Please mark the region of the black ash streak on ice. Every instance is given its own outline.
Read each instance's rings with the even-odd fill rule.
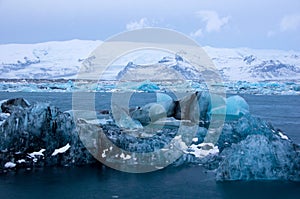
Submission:
[[[23,168],[28,168],[50,166],[67,166],[92,164],[97,162],[83,145],[79,138],[78,134],[81,130],[96,129],[105,133],[107,137],[124,149],[130,151],[154,151],[166,144],[175,136],[176,132],[169,129],[165,129],[161,132],[155,135],[150,141],[146,139],[140,140],[134,137],[124,134],[120,128],[113,124],[107,124],[101,125],[95,124],[91,124],[83,120],[79,120],[79,128],[76,128],[74,121],[71,114],[66,112],[64,113],[57,108],[47,103],[36,103],[31,105],[26,101],[21,99],[1,103],[2,112],[1,115],[3,121],[0,127],[0,164],[1,172]],[[196,153],[186,153],[171,165],[174,166],[197,164],[203,165],[206,169],[216,171],[216,180],[220,181],[233,180],[287,180],[298,181],[300,178],[300,161],[299,146],[295,144],[280,131],[275,129],[268,123],[247,113],[225,122],[223,130],[217,144],[220,153],[213,153],[203,157],[197,157]],[[192,144],[195,146],[200,146],[208,130],[204,127],[200,127]],[[203,108],[207,111],[201,116],[208,116],[208,109]],[[212,147],[208,145],[206,148]]]

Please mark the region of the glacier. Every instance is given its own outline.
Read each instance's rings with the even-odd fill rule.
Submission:
[[[225,99],[228,110],[219,113],[230,114],[230,119],[226,120],[219,138],[216,143],[205,142],[208,129],[200,120],[206,119],[209,124],[211,109],[209,94],[204,92],[200,95],[196,93],[188,99],[196,99],[203,109],[199,108],[206,117],[199,116],[200,121],[197,130],[194,134],[187,128],[183,135],[178,135],[178,126],[181,125],[181,121],[165,114],[163,118],[155,121],[156,125],[149,128],[146,124],[134,122],[132,125],[139,128],[130,128],[130,122],[126,126],[118,125],[114,118],[108,113],[98,113],[99,118],[105,119],[97,121],[79,118],[75,121],[72,111],[63,112],[48,103],[37,103],[31,104],[24,99],[12,99],[3,101],[1,107],[1,115],[6,114],[0,118],[0,172],[25,168],[49,166],[70,166],[96,163],[95,154],[115,164],[135,165],[136,158],[134,154],[140,153],[145,154],[164,149],[164,154],[168,154],[168,148],[163,148],[169,145],[175,149],[174,156],[181,155],[171,166],[196,165],[201,165],[207,169],[215,172],[217,181],[248,180],[285,180],[300,181],[300,146],[295,144],[282,132],[276,129],[269,123],[251,115],[246,101],[239,96],[232,96]],[[161,107],[170,108],[175,100],[163,93],[158,93],[157,98],[157,103],[168,103]],[[102,143],[103,135],[115,145],[126,152],[116,153],[114,147]],[[120,121],[134,120],[125,112]],[[163,155],[159,161],[167,161]],[[183,136],[188,137],[189,144]],[[160,111],[153,113],[160,115]],[[160,169],[160,164],[155,166]],[[131,152],[130,156],[127,152]],[[231,117],[233,115],[238,117]]]

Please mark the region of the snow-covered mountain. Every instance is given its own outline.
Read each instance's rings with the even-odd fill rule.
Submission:
[[[101,41],[72,40],[68,41],[39,43],[37,44],[10,44],[0,45],[0,79],[58,79],[62,78],[69,79],[76,78],[76,75],[83,62],[96,47],[101,44]],[[222,48],[203,47],[220,72],[225,81],[236,81],[243,80],[252,82],[256,81],[275,80],[281,81],[300,80],[300,52],[291,51],[269,50],[259,50],[243,48],[228,49]],[[187,78],[194,79],[197,74],[186,62],[175,56],[170,57],[167,53],[163,52],[147,53],[139,52],[129,56],[120,59],[114,64],[119,67],[111,67],[110,73],[108,70],[109,77],[120,78],[124,73],[140,66],[160,65],[165,66],[164,70],[170,67],[182,74]],[[162,74],[167,71],[161,71]]]
[[[34,44],[12,44],[0,45],[0,78],[11,79],[44,79],[75,78],[83,60],[89,56],[89,53],[99,45],[102,41],[94,41],[72,40],[71,41],[55,42],[49,42]]]
[[[219,48],[205,47],[205,50],[211,58],[216,66],[219,70],[225,80],[234,81],[244,80],[252,82],[250,81],[281,80],[300,80],[300,52],[291,51],[271,50],[258,50],[245,48],[227,49],[223,48]]]

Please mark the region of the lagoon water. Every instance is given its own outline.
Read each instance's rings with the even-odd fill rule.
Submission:
[[[224,198],[228,199],[243,198],[270,198],[275,199],[280,198],[287,199],[300,198],[300,183],[284,182],[234,182],[218,183],[214,181],[214,172],[206,172],[203,168],[196,166],[169,167],[162,170],[150,173],[140,174],[132,174],[116,171],[103,166],[99,165],[86,166],[78,168],[47,168],[12,172],[0,175],[0,198],[121,198],[191,198],[218,199]],[[279,128],[293,140],[300,145],[300,96],[268,96],[242,95],[249,104],[251,113],[272,123],[275,128]],[[72,94],[68,93],[6,93],[4,92],[0,94],[0,101],[4,99],[19,97],[25,97],[30,103],[38,102],[50,102],[64,111],[72,109]],[[110,109],[110,94],[106,93],[96,93],[96,110]],[[141,105],[150,102],[154,100],[154,95],[150,94],[140,94],[132,97],[131,105]]]

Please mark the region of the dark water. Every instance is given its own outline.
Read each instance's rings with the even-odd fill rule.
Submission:
[[[150,173],[140,174],[133,174],[120,172],[99,165],[97,166],[87,166],[79,168],[48,168],[25,171],[12,172],[0,176],[0,199],[5,198],[179,198],[230,199],[249,198],[296,199],[300,198],[300,183],[282,182],[238,182],[216,183],[214,179],[214,173],[208,172],[197,166],[188,166],[176,168],[166,168],[162,170]],[[252,114],[256,115],[269,121],[276,127],[282,129],[291,139],[300,144],[300,110],[299,106],[300,102],[300,96],[263,96],[243,95],[249,104]],[[0,100],[15,97],[24,97],[31,102],[50,102],[54,105],[60,107],[63,111],[71,109],[72,95],[68,93],[0,93]],[[108,109],[110,96],[109,94],[98,93],[96,96],[96,109]],[[153,95],[143,95],[141,96],[133,96],[131,105],[141,105],[145,103],[153,101]]]

